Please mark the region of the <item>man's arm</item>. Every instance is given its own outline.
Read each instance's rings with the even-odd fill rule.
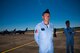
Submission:
[[[36,26],[34,32],[34,38],[37,44],[39,45],[39,26]]]
[[[58,37],[56,35],[56,29],[54,29],[54,37]]]
[[[72,28],[72,34],[75,35],[76,31],[75,33],[74,28]]]

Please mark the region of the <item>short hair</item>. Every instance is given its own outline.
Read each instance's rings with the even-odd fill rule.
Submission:
[[[50,13],[49,9],[47,9],[42,13],[42,17],[45,13],[49,13],[50,15]]]
[[[66,24],[71,22],[69,21],[68,19],[65,23]]]

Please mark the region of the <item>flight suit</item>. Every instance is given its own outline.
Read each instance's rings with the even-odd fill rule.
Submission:
[[[69,28],[71,27],[64,29],[64,33],[66,37],[66,49],[67,49],[66,53],[71,53],[69,52],[74,53],[74,32],[73,28]]]
[[[42,22],[36,25],[34,33],[34,38],[39,47],[39,53],[53,53],[54,52],[53,45],[53,25],[50,23],[46,26],[43,21]]]

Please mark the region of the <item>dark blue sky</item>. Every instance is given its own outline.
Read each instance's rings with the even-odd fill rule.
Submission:
[[[6,30],[4,29],[13,30],[15,27],[18,31],[19,29],[23,30],[28,27],[30,29],[34,29],[35,25],[40,22],[42,21],[42,12],[46,10],[47,8],[50,9],[51,15],[51,17],[50,22],[51,22],[53,23],[55,28],[60,28],[65,27],[65,22],[66,20],[70,20],[71,24],[71,27],[80,27],[80,1],[78,0],[0,0],[0,30]]]

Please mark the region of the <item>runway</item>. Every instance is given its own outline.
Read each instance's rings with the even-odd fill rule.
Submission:
[[[9,34],[4,35],[0,35],[0,52],[3,53],[38,53],[38,47],[34,40],[34,36],[32,32],[31,33],[21,34],[14,34],[10,35],[12,34],[8,35]],[[54,37],[54,52],[57,53],[66,53],[66,44],[65,46],[66,42],[65,43],[66,39],[63,33],[57,33],[57,37]],[[75,44],[74,49],[75,47],[74,52],[76,53],[80,53],[80,32],[76,32],[75,37],[74,35]]]

